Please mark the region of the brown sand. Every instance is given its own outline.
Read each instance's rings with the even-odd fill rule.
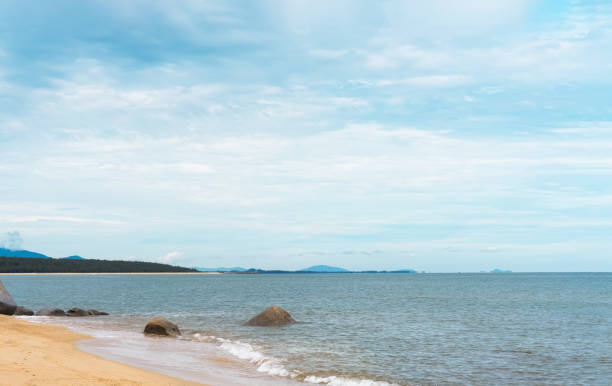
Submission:
[[[11,316],[0,315],[0,385],[196,385],[189,382],[103,359],[91,354],[79,351],[73,343],[78,340],[91,339],[87,336],[75,333],[61,327],[28,322]]]

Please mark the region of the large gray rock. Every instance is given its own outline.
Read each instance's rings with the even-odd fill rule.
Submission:
[[[296,322],[287,311],[282,308],[278,306],[270,306],[262,312],[257,315],[244,324],[251,326],[280,326]]]
[[[156,316],[148,322],[149,323],[145,326],[144,333],[147,334],[166,336],[175,336],[182,335],[177,325],[169,321],[162,316]]]
[[[75,317],[80,317],[89,316],[89,315],[88,311],[78,308],[74,307],[66,311],[66,316]]]
[[[38,316],[66,316],[65,312],[63,310],[56,308],[45,308],[40,310],[35,314]]]
[[[34,312],[31,310],[25,307],[21,306],[17,306],[16,311],[15,309],[14,315],[25,316],[30,316],[34,315]]]
[[[8,292],[0,280],[0,314],[13,315],[17,307],[16,303],[12,297]]]
[[[93,309],[91,309],[87,311],[90,316],[96,316],[105,315],[109,315],[108,313],[100,311]]]

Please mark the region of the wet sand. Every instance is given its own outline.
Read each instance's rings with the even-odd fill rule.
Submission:
[[[170,385],[196,385],[196,384],[160,374],[147,371],[101,358],[78,350],[75,345],[76,341],[90,339],[87,335],[78,334],[61,327],[29,322],[10,316],[0,315],[0,385]]]

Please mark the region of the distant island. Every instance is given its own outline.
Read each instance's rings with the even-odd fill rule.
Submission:
[[[244,272],[248,270],[246,268],[238,267],[230,267],[232,268],[224,267],[212,268],[198,267],[194,267],[192,268],[200,272],[219,272],[223,273],[238,272]]]
[[[269,270],[253,268],[233,267],[219,267],[215,268],[197,267],[188,268],[159,263],[140,261],[106,260],[98,259],[87,259],[78,255],[73,255],[59,258],[55,258],[36,252],[25,250],[12,250],[0,247],[0,273],[97,273],[172,272],[211,272],[245,274],[274,274],[293,273],[304,274],[327,273],[419,273],[415,270],[411,269],[391,270],[374,270],[352,271],[344,268],[326,265],[316,265],[298,270]]]
[[[77,260],[86,260],[86,259],[82,257],[77,255],[72,255],[74,256],[70,256],[62,258],[62,259]]]
[[[0,248],[0,256],[7,257],[33,258],[38,258],[47,259],[50,257],[43,254],[26,250],[13,250],[4,248]]]
[[[18,257],[0,257],[0,273],[138,273],[189,272],[197,272],[195,269],[188,268],[158,263],[134,261],[85,259],[65,258],[59,259],[47,258],[36,258],[32,257],[28,258]]]
[[[300,270],[300,272],[306,272],[325,273],[342,273],[351,272],[343,268],[324,265],[317,265],[315,266],[311,266],[311,267]]]
[[[284,274],[291,273],[304,274],[327,273],[416,273],[418,272],[412,269],[393,270],[395,271],[378,270],[351,271],[343,268],[325,265],[317,265],[298,270],[268,270],[252,268],[246,269],[241,267],[225,268],[221,267],[217,268],[208,268],[194,267],[194,269],[203,272],[216,272],[242,274]]]
[[[0,248],[0,256],[5,257],[31,258],[50,259],[52,258],[41,253],[24,250],[13,250],[4,248]],[[61,258],[61,259],[84,260],[86,259],[77,255],[70,256]]]

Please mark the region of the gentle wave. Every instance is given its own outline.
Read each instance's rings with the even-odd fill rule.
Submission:
[[[323,377],[311,376],[307,376],[303,381],[307,383],[319,384],[323,384],[331,386],[400,386],[395,384],[391,384],[383,381],[376,381],[365,379],[356,379],[334,376]]]
[[[213,344],[218,348],[241,360],[254,364],[257,371],[269,375],[289,378],[306,383],[333,386],[400,386],[382,381],[375,381],[367,379],[358,379],[340,376],[321,376],[305,374],[296,370],[289,370],[284,367],[280,359],[264,355],[249,343],[237,340],[233,340],[200,333],[180,335],[179,340],[187,340]],[[18,318],[41,323],[66,326],[78,332],[89,334],[95,338],[100,339],[110,338],[122,340],[126,338],[121,330],[108,330],[95,326],[90,326],[86,329],[76,320],[52,318],[43,316],[27,317],[18,316]]]
[[[290,371],[286,369],[278,359],[266,356],[255,349],[251,344],[244,342],[231,340],[213,336],[203,335],[197,333],[191,336],[196,340],[207,342],[217,342],[220,348],[230,354],[240,359],[245,360],[256,365],[257,367],[257,371],[271,375],[277,376],[295,378],[301,374],[296,371]]]
[[[237,358],[253,363],[257,366],[257,371],[265,373],[273,376],[288,377],[308,383],[315,384],[322,384],[332,386],[400,386],[382,381],[375,381],[367,379],[356,379],[338,376],[333,376],[321,377],[313,375],[307,375],[295,370],[287,370],[279,359],[266,356],[257,350],[249,343],[238,341],[234,341],[214,336],[196,333],[191,336],[194,340],[211,343],[219,343],[218,347]]]

